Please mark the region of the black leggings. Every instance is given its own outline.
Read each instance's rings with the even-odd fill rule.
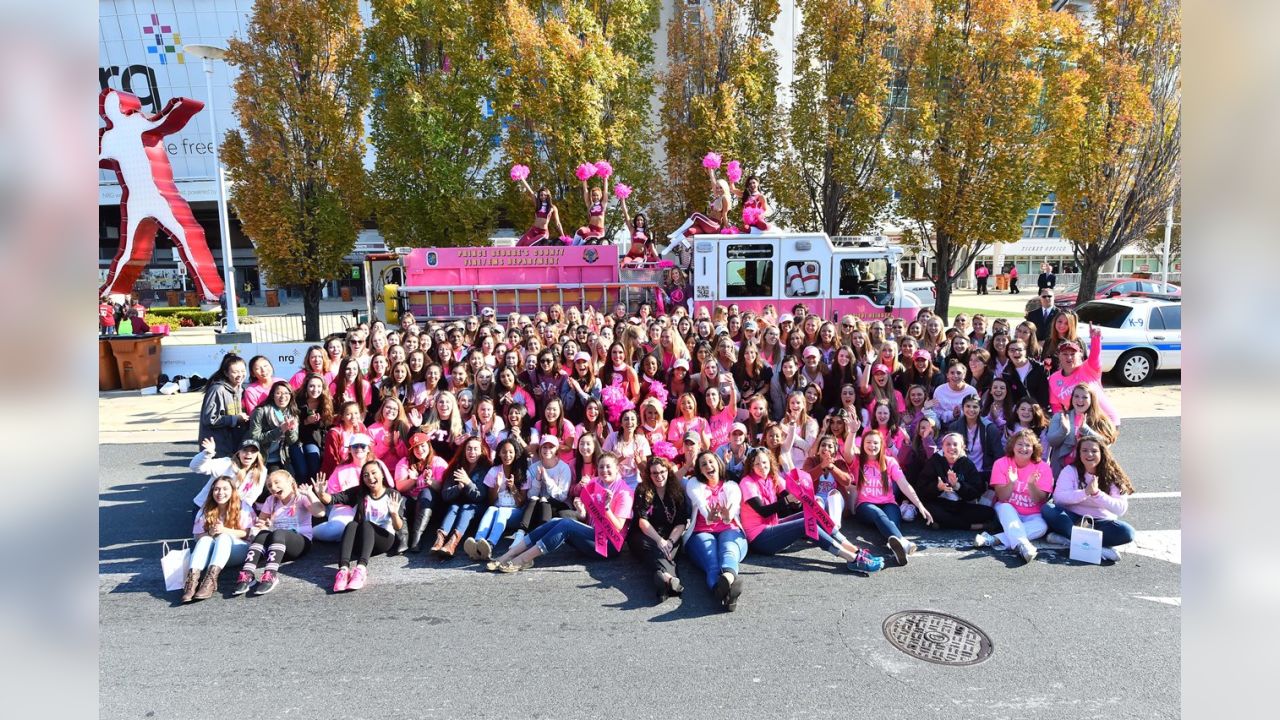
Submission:
[[[284,562],[296,560],[308,551],[311,545],[311,540],[293,530],[286,529],[263,530],[252,539],[243,568],[251,571],[256,569],[265,552],[266,558],[265,569],[274,571]]]
[[[660,548],[647,536],[637,531],[631,535],[629,542],[631,550],[641,561],[646,568],[652,571],[664,572],[673,577],[677,577],[676,565],[674,561],[667,558]]]
[[[983,525],[995,520],[994,510],[988,506],[967,502],[962,502],[943,499],[933,499],[923,503],[933,517],[937,527],[944,529],[971,530],[973,525]]]
[[[359,549],[358,565],[367,565],[372,554],[385,553],[394,545],[395,535],[393,530],[375,524],[365,519],[358,522],[353,521],[345,527],[341,540],[340,567],[349,567],[358,543]]]
[[[570,509],[566,503],[553,499],[540,499],[527,502],[521,521],[519,529],[528,532],[556,517],[559,512]]]

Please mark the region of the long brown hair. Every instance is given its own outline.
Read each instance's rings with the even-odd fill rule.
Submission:
[[[675,501],[676,507],[680,507],[687,502],[682,482],[678,476],[678,470],[672,462],[658,455],[651,455],[645,464],[640,481],[635,492],[636,497],[641,499],[645,502],[652,504],[657,497],[656,487],[650,479],[650,475],[655,465],[665,467],[668,472],[665,492],[668,499]]]
[[[1129,478],[1110,452],[1108,444],[1095,437],[1085,436],[1079,441],[1073,466],[1076,470],[1078,481],[1078,489],[1082,489],[1086,486],[1085,479],[1086,470],[1079,451],[1081,445],[1086,442],[1094,443],[1099,447],[1100,455],[1096,475],[1100,492],[1108,494],[1113,487],[1118,487],[1122,495],[1132,494],[1134,489]]]
[[[1072,403],[1071,398],[1078,389],[1083,389],[1089,393],[1090,401],[1089,409],[1085,413],[1085,422],[1092,431],[1107,445],[1113,444],[1118,438],[1118,430],[1107,415],[1099,408],[1098,396],[1087,383],[1078,383],[1072,387],[1066,410],[1070,411]]]
[[[242,501],[237,484],[228,476],[216,477],[212,482],[202,508],[205,532],[209,532],[218,522],[221,517],[225,526],[231,529],[244,529],[240,527]],[[226,482],[231,489],[231,494],[227,502],[225,512],[214,499],[213,490],[218,482]]]
[[[882,434],[877,430],[872,429],[865,432],[859,440],[858,459],[858,475],[856,484],[860,487],[865,475],[865,470],[871,460],[877,466],[883,478],[887,470],[886,441]],[[865,447],[865,442],[867,438],[873,435],[881,439],[880,450],[877,457],[868,457]]]

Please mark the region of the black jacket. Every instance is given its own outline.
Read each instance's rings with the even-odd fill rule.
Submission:
[[[988,473],[979,472],[968,457],[959,457],[954,466],[949,466],[941,452],[936,452],[925,464],[917,476],[912,481],[922,502],[937,501],[941,493],[937,486],[939,480],[945,480],[948,470],[954,470],[961,484],[957,493],[961,501],[973,501],[982,496],[988,488]]]
[[[1025,381],[1021,378],[1012,363],[1006,365],[1003,376],[1007,383],[1011,397],[1019,400],[1025,397],[1029,397],[1043,408],[1048,415],[1049,409],[1049,392],[1048,375],[1040,363],[1033,360],[1029,362],[1031,368],[1026,377]]]
[[[1054,273],[1050,272],[1043,272],[1038,277],[1037,285],[1039,289],[1050,288],[1054,288],[1056,284],[1056,277]]]
[[[985,417],[980,417],[978,421],[980,426],[982,450],[985,470],[988,477],[996,459],[1004,454],[1005,449],[1000,428]],[[947,424],[945,429],[946,433],[957,433],[965,438],[966,450],[972,456],[973,448],[969,447],[968,434],[965,418],[962,416]],[[939,458],[940,453],[934,455]]]
[[[1025,315],[1025,319],[1033,323],[1036,327],[1036,337],[1042,343],[1048,339],[1054,320],[1061,310],[1054,305],[1047,319],[1044,316],[1041,308],[1037,307]]]

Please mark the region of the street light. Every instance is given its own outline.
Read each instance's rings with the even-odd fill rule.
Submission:
[[[223,178],[223,172],[219,157],[219,142],[217,130],[212,81],[213,69],[212,60],[225,60],[227,49],[218,46],[198,44],[188,44],[184,46],[185,52],[202,59],[207,88],[209,116],[212,138],[212,148],[215,171],[215,181],[218,192],[218,207],[223,265],[226,328],[225,333],[237,333],[238,325],[235,278],[232,257],[227,207]]]

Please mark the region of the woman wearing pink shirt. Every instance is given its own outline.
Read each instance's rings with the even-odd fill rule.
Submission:
[[[691,393],[686,393],[679,398],[677,405],[678,416],[672,419],[668,425],[667,440],[674,444],[678,442],[684,437],[685,433],[690,431],[697,432],[701,437],[703,446],[709,446],[711,439],[710,428],[705,418],[698,416],[698,405],[696,397]]]
[[[307,495],[300,492],[296,480],[288,471],[278,470],[269,474],[267,486],[270,496],[263,504],[251,532],[252,539],[233,594],[238,595],[245,594],[256,584],[255,595],[265,595],[275,589],[279,584],[278,571],[283,563],[300,558],[309,550],[312,542],[312,515],[323,515],[324,507],[318,503],[312,503]],[[258,564],[265,556],[266,564],[260,577],[255,577]]]
[[[747,472],[739,483],[742,498],[741,519],[750,551],[773,556],[802,539],[807,539],[803,510],[800,500],[789,492],[772,452],[764,448],[756,448],[749,454],[746,462]],[[879,571],[883,566],[883,561],[856,547],[843,536],[837,526],[832,534],[827,532],[819,525],[817,529],[818,538],[812,541],[831,554],[845,561],[849,570],[861,573]],[[807,473],[792,471],[798,482],[812,489],[812,480]]]
[[[885,454],[884,438],[875,430],[863,434],[861,441],[861,449],[853,468],[856,492],[853,502],[855,517],[864,522],[873,525],[886,537],[888,545],[900,565],[906,565],[910,554],[915,552],[917,545],[906,539],[899,528],[902,521],[899,507],[891,483],[895,484],[902,493],[915,507],[927,524],[933,524],[933,518],[901,471],[896,459]]]
[[[539,526],[519,541],[513,544],[504,555],[490,562],[488,568],[504,573],[512,573],[530,568],[538,557],[553,552],[566,543],[589,557],[614,558],[625,543],[625,538],[632,513],[634,494],[621,477],[617,456],[607,453],[601,456],[598,466],[600,477],[592,481],[585,492],[604,494],[603,513],[595,519],[585,522],[567,518],[556,518]],[[599,554],[596,536],[599,531],[592,523],[609,523],[612,531],[621,534],[624,542],[618,544],[606,539],[603,556]],[[584,516],[589,516],[582,497],[574,500],[575,508]]]
[[[331,493],[337,493],[359,485],[360,479],[360,468],[367,462],[374,459],[371,447],[371,441],[367,434],[357,433],[349,436],[347,449],[349,461],[339,465],[329,474],[322,472],[316,474],[316,481],[325,485]],[[329,507],[326,521],[313,526],[313,539],[325,542],[339,542],[346,527],[354,516],[354,508],[340,504],[336,504]]]
[[[407,453],[407,443],[411,427],[404,413],[403,403],[395,397],[388,397],[383,400],[377,412],[375,421],[367,427],[367,433],[372,441],[374,456],[393,469]]]
[[[354,358],[346,358],[341,363],[330,388],[330,393],[335,403],[350,401],[358,404],[362,418],[367,411],[372,402],[372,389],[364,377],[359,363]]]
[[[639,467],[644,464],[652,453],[651,447],[647,437],[639,432],[639,423],[637,413],[633,410],[625,410],[619,418],[619,429],[608,436],[603,445],[604,452],[614,454],[618,459],[622,476],[630,488],[639,484]]]
[[[743,582],[740,573],[740,563],[748,554],[748,543],[742,529],[740,514],[742,494],[737,483],[726,479],[724,466],[716,455],[709,451],[702,451],[695,459],[693,472],[685,487],[693,520],[692,533],[686,544],[691,560],[705,573],[707,585],[725,610],[734,611],[743,588]]]
[[[274,369],[267,357],[259,355],[252,358],[249,363],[249,379],[244,385],[242,400],[246,414],[251,416],[256,408],[265,401],[275,383],[284,381],[274,377]]]
[[[399,460],[394,471],[395,488],[413,504],[412,524],[410,528],[408,552],[421,553],[422,536],[430,522],[435,504],[441,493],[443,477],[449,462],[434,453],[428,437],[425,433],[418,432],[409,437],[407,455]]]
[[[1041,509],[1041,515],[1052,531],[1050,539],[1069,544],[1071,531],[1086,515],[1094,519],[1094,528],[1102,532],[1102,559],[1117,562],[1120,556],[1114,547],[1132,542],[1136,536],[1135,528],[1118,518],[1127,512],[1128,498],[1133,492],[1132,484],[1124,471],[1114,459],[1106,444],[1093,437],[1085,437],[1079,442],[1074,462],[1063,469],[1056,482],[1052,504],[1045,504]]]
[[[638,415],[640,423],[638,432],[644,436],[651,446],[660,441],[666,441],[668,424],[664,418],[662,405],[654,398],[648,398],[640,404]],[[609,433],[605,433],[606,439]]]
[[[326,383],[331,381],[332,377],[328,375],[328,367],[327,358],[323,346],[314,345],[308,348],[300,368],[289,381],[291,387],[296,391],[302,388],[308,374],[314,374],[325,377]]]
[[[576,442],[575,427],[564,415],[564,406],[562,400],[558,397],[553,397],[543,403],[540,420],[534,426],[534,436],[535,444],[542,436],[553,436],[558,439],[561,459],[570,464],[574,460],[573,452]]]
[[[1043,450],[1038,438],[1031,431],[1023,430],[1016,433],[1008,443],[1005,456],[996,461],[992,470],[990,485],[994,489],[996,497],[995,512],[1005,531],[995,536],[982,532],[975,537],[974,546],[1015,549],[1024,562],[1031,562],[1038,554],[1031,540],[1043,537],[1049,529],[1041,515],[1041,510],[1054,488],[1052,470],[1042,457]]]
[[[716,450],[728,443],[732,427],[737,420],[738,410],[736,402],[737,396],[737,389],[731,383],[727,389],[728,396],[723,395],[720,389],[716,387],[709,388],[705,391],[704,398],[706,406],[708,428],[710,432],[710,443],[706,446],[712,450]]]
[[[193,524],[193,532],[196,542],[191,552],[190,568],[184,582],[182,602],[207,599],[216,592],[218,577],[222,569],[232,563],[242,563],[248,551],[248,544],[245,539],[254,523],[255,515],[246,502],[242,500],[236,487],[228,477],[219,477],[214,480]]]
[[[1119,427],[1121,423],[1119,414],[1109,402],[1104,392],[1101,380],[1102,373],[1101,366],[1102,334],[1091,323],[1090,328],[1090,349],[1087,361],[1082,360],[1080,342],[1065,339],[1059,343],[1057,350],[1059,369],[1049,377],[1050,404],[1053,412],[1059,412],[1070,406],[1072,389],[1078,384],[1086,384],[1093,391],[1099,406],[1115,426]]]

